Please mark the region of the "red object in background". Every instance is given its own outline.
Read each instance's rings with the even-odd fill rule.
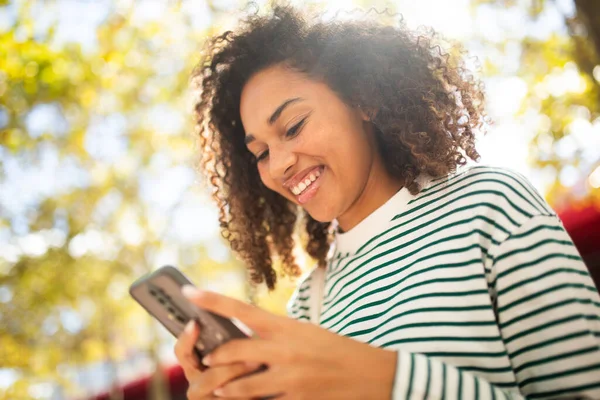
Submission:
[[[565,228],[568,232],[584,260],[595,283],[597,288],[600,289],[600,208],[592,206],[566,209],[558,212]]]
[[[600,249],[600,209],[592,206],[588,206],[580,209],[570,208],[558,213],[563,223],[565,228],[569,233],[581,254],[599,253]]]
[[[558,213],[565,227],[579,251],[582,255],[598,288],[600,288],[600,208],[591,207],[566,209]],[[165,369],[165,373],[171,395],[171,400],[185,400],[188,384],[181,368],[176,364]],[[152,377],[148,376],[129,383],[122,387],[124,400],[146,400],[150,398],[149,391]],[[108,394],[102,394],[90,400],[109,400]]]
[[[186,395],[188,384],[181,367],[177,364],[164,368],[165,378],[168,383],[169,391],[171,395],[171,400],[185,400],[187,399]],[[122,391],[124,400],[143,400],[150,399],[151,376],[147,376],[128,383],[119,389]],[[103,394],[93,397],[89,400],[109,400],[110,398],[108,393],[103,393]]]

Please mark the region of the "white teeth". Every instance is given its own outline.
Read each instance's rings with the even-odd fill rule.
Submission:
[[[311,185],[314,181],[318,179],[321,173],[320,170],[318,170],[313,173],[312,173],[303,181],[291,189],[291,190],[294,195],[298,195],[300,194]]]

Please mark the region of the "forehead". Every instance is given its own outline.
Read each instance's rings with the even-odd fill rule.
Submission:
[[[266,124],[267,119],[276,108],[283,102],[291,98],[300,97],[309,101],[314,98],[318,92],[323,90],[319,83],[298,72],[293,71],[281,66],[273,66],[260,71],[251,77],[242,90],[240,101],[240,114],[242,121],[247,128],[261,124]]]

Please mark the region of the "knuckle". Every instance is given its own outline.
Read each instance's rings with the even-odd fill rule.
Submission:
[[[296,362],[298,357],[296,352],[294,348],[286,346],[281,352],[281,356],[282,358],[285,363],[294,363]]]
[[[224,380],[229,380],[246,372],[247,368],[244,363],[235,363],[223,369],[222,373],[220,377]]]
[[[177,359],[181,362],[182,356],[182,349],[178,342],[177,342],[174,347],[174,353]]]
[[[207,381],[201,377],[196,374],[192,374],[191,379],[188,379],[189,385],[186,395],[188,400],[200,400],[205,398],[210,395],[213,389]]]
[[[291,388],[298,388],[302,387],[303,382],[302,381],[302,375],[298,373],[291,373],[288,378],[288,386]]]

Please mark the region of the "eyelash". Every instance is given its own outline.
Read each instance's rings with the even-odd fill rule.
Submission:
[[[307,119],[307,117],[303,119],[298,123],[289,129],[285,134],[286,138],[291,138],[297,135],[300,132],[298,132],[302,127]],[[256,162],[259,162],[265,159],[268,155],[269,151],[267,150],[259,154],[256,158]]]

